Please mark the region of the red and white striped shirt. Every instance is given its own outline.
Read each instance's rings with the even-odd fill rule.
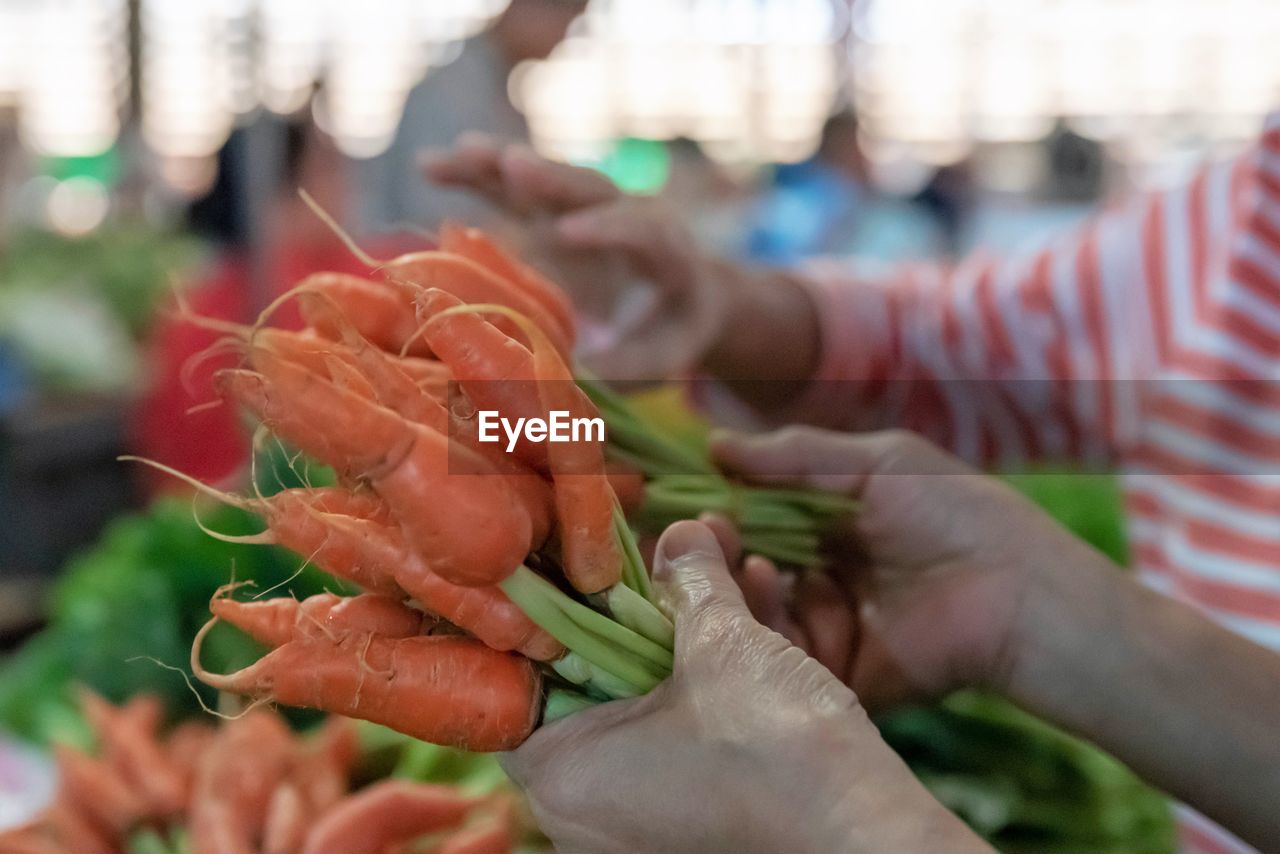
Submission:
[[[1167,594],[1197,605],[1213,618],[1259,643],[1280,650],[1280,118],[1270,118],[1260,142],[1234,161],[1207,166],[1186,186],[1139,197],[1100,213],[1074,233],[1029,256],[1002,260],[980,253],[952,267],[906,265],[885,276],[862,276],[835,259],[814,264],[813,289],[820,301],[825,351],[817,380],[795,411],[807,421],[839,429],[910,427],[974,462],[994,464],[1063,460],[1116,467],[1123,474],[1132,551],[1140,578]],[[1228,838],[1205,824],[1188,830],[1187,841],[1198,850],[1236,850]]]

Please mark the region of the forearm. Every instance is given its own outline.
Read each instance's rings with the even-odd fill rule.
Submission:
[[[721,290],[725,303],[722,328],[700,367],[728,386],[744,401],[763,411],[779,407],[789,401],[816,372],[822,348],[818,309],[808,291],[795,276],[780,271],[748,269],[725,261],[707,261],[706,272],[709,286]]]
[[[1274,808],[1280,801],[1280,657],[1208,621],[1188,607],[1141,587],[1098,556],[1079,561],[1067,559],[1052,570],[1037,574],[1024,601],[1005,687],[1012,698],[1031,710],[1100,744],[1134,769],[1140,776],[1192,805],[1257,845],[1280,840],[1280,814]]]

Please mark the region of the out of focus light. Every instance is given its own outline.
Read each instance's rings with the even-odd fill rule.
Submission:
[[[240,117],[261,106],[283,115],[306,109],[318,87],[325,93],[318,112],[342,149],[355,157],[376,154],[390,143],[408,92],[429,70],[458,56],[460,41],[476,33],[504,10],[509,0],[185,0],[141,0],[137,5],[141,40],[139,60],[142,136],[161,157],[199,159],[219,150]],[[117,137],[129,90],[128,0],[0,0],[0,109],[16,104],[23,141],[36,152],[57,156],[88,156],[106,150]]]
[[[262,104],[278,113],[291,113],[307,105],[318,85],[323,91],[315,106],[315,117],[346,155],[368,158],[382,152],[391,142],[409,91],[430,69],[456,58],[459,42],[479,31],[507,7],[508,0],[453,0],[446,2],[415,0],[366,0],[360,4],[335,0],[320,3],[303,0],[256,0],[260,16],[259,84]]]
[[[89,233],[103,222],[108,212],[109,201],[105,186],[95,179],[83,177],[74,177],[60,182],[49,194],[47,204],[47,216],[50,227],[64,235],[77,236]]]
[[[252,98],[246,98],[248,59],[243,53],[248,35],[247,4],[220,2],[216,0],[141,0],[142,61],[142,113],[144,137],[154,150],[166,157],[199,158],[216,152],[232,129],[236,112],[253,106]]]
[[[1258,118],[1280,102],[1280,3],[1268,0],[1044,0],[858,0],[851,51],[855,101],[873,146],[907,147],[920,160],[943,164],[963,156],[973,143],[1024,142],[1044,137],[1058,117],[1067,117],[1078,132],[1120,144],[1125,151],[1151,153],[1167,150],[1178,140],[1223,141],[1244,139],[1257,132]]]
[[[41,3],[20,3],[8,0],[1,22],[5,25],[4,59],[0,61],[0,88],[12,87],[18,105],[20,134],[28,146],[43,154],[54,156],[87,156],[102,153],[115,141],[128,90],[128,67],[126,38],[127,4],[122,0],[53,0]]]
[[[821,127],[833,105],[838,79],[835,43],[846,25],[840,4],[831,0],[594,0],[566,39],[547,60],[520,66],[511,80],[512,97],[528,118],[535,144],[543,151],[566,159],[598,159],[619,136],[665,139],[684,136],[696,140],[715,158],[735,162],[793,161],[807,157],[815,149]]]
[[[180,195],[192,198],[197,197],[209,191],[213,186],[216,179],[218,166],[216,155],[204,156],[172,156],[162,157],[159,162],[159,176],[167,187]]]

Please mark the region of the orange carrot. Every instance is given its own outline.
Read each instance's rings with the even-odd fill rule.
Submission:
[[[164,718],[165,710],[163,702],[158,696],[149,694],[140,694],[131,698],[119,710],[119,715],[122,721],[128,725],[148,734],[154,738]]]
[[[108,840],[101,829],[97,827],[81,812],[66,802],[55,802],[46,813],[45,820],[52,836],[56,838],[63,851],[79,854],[114,854],[115,848]],[[7,849],[0,848],[0,850],[7,853]]]
[[[58,767],[61,797],[82,813],[89,816],[105,830],[117,834],[129,828],[147,812],[147,805],[144,799],[132,789],[120,773],[105,762],[88,756],[72,748],[59,745],[54,748],[55,761]]]
[[[273,500],[285,493],[301,494],[310,508],[323,512],[357,516],[388,524],[392,522],[393,518],[385,503],[375,493],[367,489],[356,491],[340,487],[312,487],[302,490],[286,490],[272,495]]]
[[[419,296],[420,311],[427,319],[422,328],[422,334],[451,372],[458,385],[478,410],[494,410],[509,418],[543,417],[543,411],[535,379],[532,355],[525,347],[477,313],[447,313],[464,305],[451,295],[437,290],[428,290]],[[520,441],[513,453],[529,466],[544,472],[549,470],[546,445]]]
[[[486,233],[477,228],[464,226],[447,221],[440,228],[441,249],[465,256],[515,284],[544,307],[573,340],[576,323],[574,310],[566,294],[550,280],[506,251]]]
[[[423,614],[405,606],[395,598],[370,594],[347,598],[323,592],[300,602],[286,596],[250,602],[240,602],[218,594],[210,601],[210,609],[214,616],[232,624],[259,642],[275,648],[295,640],[317,637],[339,642],[352,635],[376,634],[391,638],[411,637],[421,632]]]
[[[297,764],[294,778],[309,808],[316,814],[326,811],[346,794],[350,776],[358,760],[360,747],[358,733],[350,720],[334,716],[327,719],[316,735],[313,743]]]
[[[409,543],[430,560],[433,569],[454,583],[482,585],[500,582],[518,567],[532,547],[532,521],[504,478],[492,476],[495,469],[480,456],[440,434],[337,387],[294,364],[271,359],[270,375],[225,370],[216,376],[221,392],[249,409],[276,434],[315,457],[351,475],[368,479],[399,521]]]
[[[119,770],[137,794],[145,800],[148,814],[160,816],[174,815],[184,807],[186,791],[180,773],[173,767],[156,739],[154,729],[146,726],[152,716],[127,715],[88,689],[80,692],[81,706],[101,745],[106,761]]]
[[[441,635],[395,639],[351,636],[338,644],[322,638],[293,641],[274,650],[249,667],[226,676],[207,672],[199,662],[200,647],[212,623],[203,628],[193,647],[192,666],[199,679],[217,689],[275,701],[287,705],[320,709],[381,724],[418,739],[475,751],[510,750],[524,741],[535,726],[541,704],[540,675],[534,664],[522,656],[498,652],[473,639]]]
[[[517,651],[536,660],[553,660],[563,653],[563,647],[530,619],[496,586],[477,587],[452,584],[431,570],[429,562],[407,547],[403,537],[396,528],[382,525],[370,520],[346,516],[327,515],[328,539],[337,547],[351,541],[354,552],[358,548],[362,561],[382,572],[393,573],[399,587],[428,610],[465,630],[492,648],[501,651]]]
[[[392,845],[459,825],[477,802],[474,798],[463,797],[449,787],[393,780],[375,784],[348,798],[326,815],[312,830],[307,839],[303,854],[330,854],[337,851],[346,854],[379,854]]]
[[[271,795],[263,829],[261,851],[265,854],[292,854],[300,850],[306,838],[311,815],[302,793],[293,783],[286,782],[280,785]]]
[[[50,838],[47,825],[43,824],[39,826],[25,826],[6,831],[0,833],[0,851],[4,854],[66,854],[67,849]]]
[[[510,854],[514,847],[510,829],[502,822],[486,822],[481,825],[463,830],[451,836],[435,849],[433,854]]]
[[[286,490],[265,498],[256,508],[262,515],[274,542],[305,557],[325,572],[356,584],[367,591],[395,595],[401,591],[392,575],[383,567],[374,565],[362,559],[359,541],[329,537],[329,528],[322,517],[325,513],[363,518],[385,525],[395,524],[390,512],[380,498],[368,492],[356,494],[338,487],[321,490]]]
[[[224,725],[219,731],[217,740],[200,765],[191,804],[189,823],[194,854],[254,854],[265,824],[272,792],[287,775],[294,757],[292,736],[278,715],[262,710],[254,710]]]
[[[197,765],[217,736],[213,727],[198,721],[189,721],[178,725],[169,735],[166,741],[165,750],[170,764],[181,777],[187,804],[195,781]]]
[[[615,498],[606,473],[602,440],[584,439],[570,442],[547,442],[546,447],[553,481],[563,566],[566,576],[575,589],[588,594],[599,592],[619,582],[624,555],[615,531],[613,515]],[[598,416],[598,411],[577,386],[571,371],[542,330],[526,318],[515,318],[529,342],[533,372],[536,377],[542,411],[564,410],[575,416]],[[478,310],[495,307],[473,306]]]
[[[507,306],[546,329],[548,337],[561,353],[568,354],[572,348],[570,333],[541,303],[511,281],[460,255],[437,251],[425,251],[402,256],[387,263],[381,271],[388,282],[409,284],[423,290],[438,289],[452,295],[464,303],[494,303]],[[508,320],[499,317],[494,324],[508,332],[515,331]]]
[[[327,375],[331,361],[336,358],[348,363],[354,362],[354,357],[342,343],[329,338],[319,336],[312,330],[298,331],[266,327],[255,331],[245,330],[249,340],[240,345],[246,349],[250,365],[253,365],[253,353],[261,351],[267,351],[294,362],[323,375]],[[300,302],[306,301],[300,296]]]
[[[303,301],[300,306],[305,320],[322,337],[338,339],[341,333],[334,321],[334,313],[338,312],[366,338],[383,349],[398,352],[407,345],[410,355],[429,356],[431,351],[420,341],[411,340],[419,324],[415,315],[410,291],[393,285],[339,273],[318,273],[308,277],[294,290],[322,295],[328,299]]]
[[[401,369],[402,360],[371,346],[353,330],[344,333],[348,356],[354,359],[364,376],[340,385],[366,398],[377,402],[410,420],[448,436],[486,459],[496,471],[502,474],[529,514],[532,528],[531,545],[535,549],[543,544],[552,527],[553,501],[550,485],[536,473],[493,443],[479,441],[478,426],[474,418],[464,418],[447,408],[440,400],[424,391],[412,377]],[[355,370],[344,365],[342,370]]]

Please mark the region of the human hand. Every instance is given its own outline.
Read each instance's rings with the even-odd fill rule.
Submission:
[[[705,360],[728,324],[727,293],[714,263],[702,256],[678,214],[656,198],[625,195],[600,172],[545,160],[523,145],[500,146],[483,136],[469,135],[450,150],[429,154],[424,167],[430,181],[476,192],[522,223],[525,240],[520,252],[559,283],[584,315],[608,326],[608,333],[595,342],[588,340],[584,358],[592,369],[606,378],[655,381],[687,373]]]
[[[561,852],[767,852],[783,851],[988,850],[923,789],[870,723],[853,693],[805,653],[752,619],[731,578],[712,532],[700,524],[685,522],[668,529],[659,544],[653,579],[666,596],[677,626],[674,676],[643,697],[608,703],[541,728],[503,762],[513,779],[527,790],[538,822]]]
[[[760,437],[726,436],[712,443],[721,466],[747,479],[800,483],[857,497],[863,504],[846,541],[839,544],[831,574],[812,573],[791,580],[761,558],[749,558],[737,574],[752,614],[813,655],[854,690],[871,711],[907,700],[935,697],[962,686],[1005,688],[1026,632],[1024,602],[1047,572],[1106,561],[1008,486],[973,469],[915,435],[899,431],[846,435],[806,428],[790,428]],[[723,521],[714,523],[719,536],[733,548],[733,534]]]

